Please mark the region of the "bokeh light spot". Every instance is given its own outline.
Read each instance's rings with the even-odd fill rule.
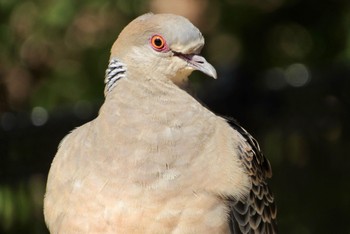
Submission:
[[[300,87],[306,85],[309,81],[311,77],[308,69],[304,64],[296,63],[297,64],[293,64],[288,67],[285,72],[286,82],[290,85],[294,87]]]
[[[31,120],[34,126],[41,126],[43,125],[47,122],[48,118],[48,112],[42,107],[34,107],[31,113]]]

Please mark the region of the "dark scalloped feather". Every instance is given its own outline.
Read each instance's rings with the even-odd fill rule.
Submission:
[[[244,129],[234,120],[230,119],[229,122],[234,129],[236,130],[245,138],[246,142],[242,142],[242,144],[238,146],[239,152],[241,153],[240,158],[242,161],[245,168],[251,179],[252,187],[249,195],[243,200],[237,201],[232,198],[227,199],[228,202],[230,230],[232,234],[259,233],[263,233],[272,234],[277,233],[277,229],[276,220],[277,210],[275,205],[273,196],[266,182],[266,180],[272,176],[272,170],[270,164],[261,151],[258,142]]]

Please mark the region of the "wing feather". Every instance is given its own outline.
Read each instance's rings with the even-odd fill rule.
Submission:
[[[231,234],[260,233],[272,234],[277,233],[277,226],[276,222],[277,210],[274,201],[273,195],[267,184],[266,180],[272,176],[272,170],[270,164],[261,151],[258,142],[244,129],[234,120],[229,120],[229,122],[236,131],[244,137],[245,142],[239,145],[240,157],[245,168],[250,177],[252,185],[249,196],[241,200],[236,200],[233,198],[228,198],[230,231],[231,230]]]

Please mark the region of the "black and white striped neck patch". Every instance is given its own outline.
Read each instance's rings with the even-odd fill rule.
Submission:
[[[117,81],[122,78],[125,77],[126,69],[126,65],[122,63],[118,60],[114,58],[110,59],[108,66],[106,70],[105,76],[105,80],[104,81],[106,85],[106,89],[105,87],[106,92],[110,92],[114,87],[115,86]]]

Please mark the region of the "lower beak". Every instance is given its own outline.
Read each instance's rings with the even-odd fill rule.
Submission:
[[[192,69],[200,71],[209,76],[214,78],[215,79],[217,78],[217,74],[215,69],[211,64],[207,62],[205,58],[199,55],[193,54],[187,55],[181,54],[177,54],[178,56],[186,61],[187,61],[189,67],[193,68]]]

